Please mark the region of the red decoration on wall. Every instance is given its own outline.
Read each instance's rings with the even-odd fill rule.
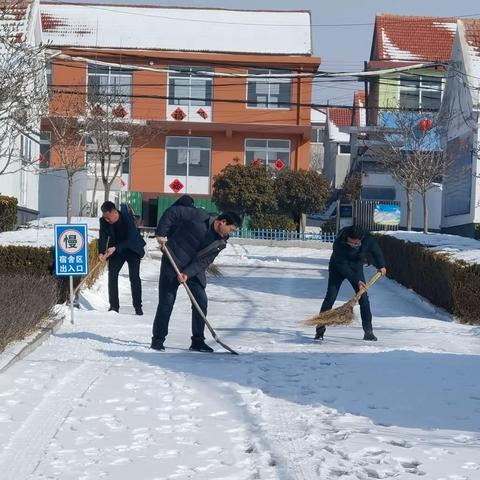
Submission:
[[[121,187],[125,187],[126,186],[126,182],[124,180],[120,178],[120,183]]]
[[[46,161],[46,157],[41,152],[39,155],[38,161],[41,165],[42,164]]]
[[[275,168],[279,171],[285,167],[285,163],[280,159],[277,159],[273,164]]]
[[[208,114],[204,109],[200,108],[199,108],[196,113],[204,119],[206,119],[208,118]]]
[[[180,180],[176,179],[169,184],[170,189],[175,193],[177,193],[183,189],[184,187],[183,183]]]
[[[177,109],[171,113],[171,117],[175,120],[177,121],[181,121],[188,115],[179,107],[177,107]]]
[[[264,164],[261,159],[255,159],[250,163],[253,165],[259,167],[263,167],[264,165]]]
[[[420,120],[418,125],[419,129],[423,132],[425,132],[431,129],[433,125],[433,121],[432,120],[427,118],[424,118]]]
[[[127,116],[128,112],[127,111],[122,105],[119,105],[113,109],[112,112],[115,117],[123,118]]]

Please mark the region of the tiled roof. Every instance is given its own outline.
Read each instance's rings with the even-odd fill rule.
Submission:
[[[476,89],[480,88],[480,20],[466,19],[461,21],[463,24],[465,35],[465,40],[467,51],[467,59],[470,68],[469,71],[470,76],[468,82],[468,83],[476,87]],[[475,91],[475,101],[478,101],[478,91]]]
[[[257,11],[198,8],[163,7],[130,5],[82,4],[68,4],[43,2],[41,6],[43,36],[45,43],[55,46],[66,47],[142,49],[203,52],[312,55],[310,11]]]
[[[376,18],[371,60],[424,61],[448,61],[450,58],[453,40],[456,30],[456,18],[450,17],[432,17],[408,16],[384,14],[378,14]]]
[[[335,124],[338,128],[350,126],[352,125],[353,109],[348,107],[342,108],[335,107],[337,108],[328,108],[328,116],[329,120]]]
[[[469,46],[472,47],[480,54],[480,20],[462,20],[463,24],[464,24],[466,40]]]

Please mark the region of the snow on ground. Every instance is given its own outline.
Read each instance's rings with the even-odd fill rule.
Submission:
[[[312,342],[312,328],[303,326],[300,322],[318,311],[326,286],[329,250],[230,245],[218,259],[224,277],[210,279],[208,290],[210,300],[208,317],[222,339],[240,353],[239,357],[227,353],[207,337],[216,350],[214,354],[189,353],[190,305],[184,291],[179,291],[164,354],[149,349],[151,326],[155,310],[160,253],[149,243],[150,252],[142,263],[145,316],[133,316],[125,271],[120,279],[122,314],[107,313],[105,275],[83,298],[73,326],[66,320],[60,331],[41,347],[0,376],[0,472],[3,480],[85,479],[230,479],[339,479],[349,480],[382,478],[451,480],[480,479],[480,388],[477,380],[480,367],[480,327],[461,325],[397,283],[384,279],[376,283],[370,294],[378,343],[363,342],[359,320],[353,326],[329,328],[322,344]],[[353,294],[346,284],[338,298],[341,303]]]
[[[454,235],[431,233],[426,234],[418,232],[406,231],[385,231],[381,232],[375,232],[395,237],[404,241],[422,244],[435,251],[449,254],[450,257],[458,260],[462,260],[468,263],[480,263],[480,242],[472,238],[468,238]]]
[[[0,232],[0,245],[17,245],[39,247],[51,247],[54,243],[54,224],[66,224],[66,217],[46,217],[29,222],[28,228],[21,228],[15,231]],[[88,217],[72,217],[71,224],[87,224],[89,241],[99,237],[99,219]]]

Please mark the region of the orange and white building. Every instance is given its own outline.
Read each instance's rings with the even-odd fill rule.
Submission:
[[[51,86],[86,92],[91,88],[115,89],[126,99],[123,106],[132,119],[146,121],[163,131],[147,145],[135,151],[123,171],[121,183],[131,191],[142,192],[144,200],[174,193],[186,193],[208,197],[212,194],[212,178],[234,160],[247,164],[256,159],[276,168],[309,169],[310,155],[312,73],[317,71],[321,59],[312,55],[311,20],[308,11],[261,11],[82,4],[78,5],[42,2],[41,7],[43,39],[54,50],[62,53],[51,61]],[[50,166],[55,167],[57,163],[52,151]],[[44,132],[45,145],[48,141],[48,132]]]

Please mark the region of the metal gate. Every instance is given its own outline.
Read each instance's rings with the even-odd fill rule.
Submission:
[[[376,206],[380,204],[385,205],[394,205],[399,206],[402,204],[398,201],[380,200],[358,200],[353,203],[353,220],[355,225],[358,225],[368,231],[381,230],[398,230],[398,226],[394,225],[381,225],[374,222],[374,210]]]

